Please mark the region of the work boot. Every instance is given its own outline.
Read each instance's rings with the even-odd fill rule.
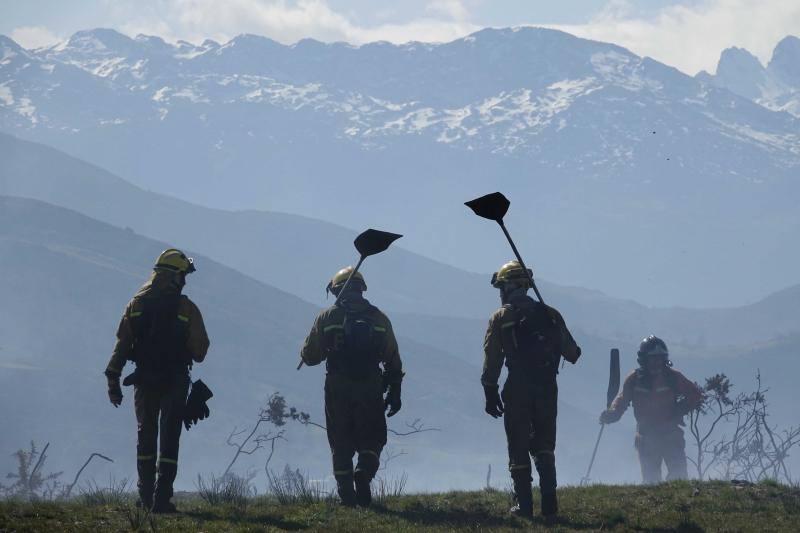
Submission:
[[[348,507],[356,507],[356,494],[354,487],[353,474],[335,476],[337,484],[337,490],[340,500],[341,505]]]
[[[149,510],[153,507],[153,493],[145,493],[141,491],[139,493],[139,498],[136,503],[136,507]]]
[[[371,505],[372,499],[369,475],[366,472],[360,471],[355,472],[355,485],[356,501],[359,506],[364,507],[368,507]]]
[[[530,474],[526,472],[524,476],[516,476],[513,478],[514,484],[514,497],[516,504],[510,510],[511,513],[522,518],[531,519],[533,515],[533,510],[532,491],[530,478]]]
[[[557,481],[555,461],[555,455],[551,452],[547,451],[538,453],[535,458],[536,466],[539,477],[539,485],[541,497],[541,512],[546,522],[551,524],[555,522],[558,511],[557,497],[556,495]]]
[[[156,477],[156,469],[155,460],[151,457],[137,460],[137,466],[138,476],[137,487],[139,496],[139,500],[137,506],[148,510],[152,508]]]
[[[154,514],[173,514],[178,512],[176,506],[172,502],[168,501],[164,503],[154,503],[153,507],[151,511]]]
[[[557,496],[554,492],[550,494],[542,494],[541,499],[541,512],[546,523],[553,524],[557,520],[558,508]]]
[[[151,512],[154,514],[168,514],[177,513],[177,509],[175,505],[170,501],[169,497],[159,497],[159,495],[156,495],[152,508]]]

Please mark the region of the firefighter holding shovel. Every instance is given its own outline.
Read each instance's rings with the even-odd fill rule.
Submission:
[[[558,387],[556,378],[561,357],[574,364],[582,354],[559,312],[545,304],[535,284],[531,270],[526,267],[503,222],[510,203],[501,193],[494,193],[466,203],[479,216],[496,221],[501,227],[518,259],[504,264],[492,278],[492,286],[499,289],[502,306],[491,316],[484,341],[485,359],[481,379],[486,399],[486,412],[494,418],[503,417],[508,446],[510,472],[513,482],[516,504],[510,511],[520,517],[531,518],[533,514],[532,487],[532,456],[538,473],[541,498],[541,512],[547,521],[553,521],[558,513],[555,455]],[[498,382],[503,364],[508,368],[508,375],[501,394]],[[538,301],[527,295],[529,288],[537,294]]]

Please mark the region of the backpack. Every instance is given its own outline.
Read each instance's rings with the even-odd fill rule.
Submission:
[[[509,305],[503,306],[511,311],[512,319],[501,325],[501,339],[503,350],[506,356],[506,364],[510,371],[517,369],[535,375],[540,374],[544,371],[552,370],[553,374],[557,373],[563,334],[545,305],[537,303],[535,305],[522,307]]]
[[[351,379],[356,380],[363,380],[380,372],[378,365],[385,329],[378,326],[370,315],[364,312],[356,312],[345,308],[345,315],[341,325],[332,325],[325,328],[326,332],[325,344],[328,352],[327,361],[327,368],[330,373],[343,373]]]
[[[131,360],[136,364],[137,373],[144,383],[157,384],[164,382],[172,375],[191,366],[191,358],[186,346],[188,335],[188,323],[179,318],[178,311],[181,295],[168,295],[154,298],[141,298],[135,311],[131,312],[130,317],[134,338]]]

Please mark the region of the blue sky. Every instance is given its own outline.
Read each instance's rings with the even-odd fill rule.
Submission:
[[[78,30],[99,27],[110,27],[131,35],[142,33],[161,36],[169,40],[184,39],[198,42],[208,37],[223,41],[241,33],[257,33],[288,44],[308,36],[325,41],[346,41],[358,44],[376,40],[403,42],[411,40],[444,41],[458,38],[484,27],[535,25],[555,27],[586,37],[618,43],[641,55],[648,55],[692,74],[701,69],[714,70],[720,51],[729,46],[745,47],[766,63],[777,41],[789,34],[800,35],[800,0],[402,0],[27,0],[0,0],[0,33],[9,35],[26,47],[36,47],[62,40]]]

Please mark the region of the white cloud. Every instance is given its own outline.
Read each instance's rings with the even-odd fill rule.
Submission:
[[[184,39],[197,42],[209,37],[223,41],[242,33],[252,33],[266,36],[287,44],[309,37],[328,42],[343,41],[359,44],[381,40],[399,43],[417,40],[436,42],[449,41],[466,35],[480,28],[463,20],[467,13],[460,1],[433,2],[441,5],[432,11],[429,16],[403,23],[389,23],[373,26],[360,26],[345,15],[332,9],[325,0],[229,0],[223,3],[216,0],[160,0],[144,10],[140,3],[129,0],[107,4],[114,12],[116,20],[126,20],[119,28],[129,34],[141,33],[159,35],[169,40]],[[444,15],[448,18],[437,18],[436,14]]]
[[[10,37],[24,48],[31,49],[52,45],[57,43],[60,39],[46,27],[42,26],[24,26],[13,29],[10,34]]]
[[[446,16],[453,20],[459,21],[463,21],[468,19],[469,14],[467,9],[461,0],[433,0],[426,8],[427,12]]]
[[[660,10],[654,17],[635,19],[632,1],[612,0],[600,14],[587,24],[562,26],[557,28],[583,37],[615,43],[630,49],[637,54],[649,56],[692,74],[704,69],[714,73],[722,49],[734,46],[746,48],[766,63],[778,41],[789,34],[800,35],[800,0],[700,0],[690,5],[673,5]]]

